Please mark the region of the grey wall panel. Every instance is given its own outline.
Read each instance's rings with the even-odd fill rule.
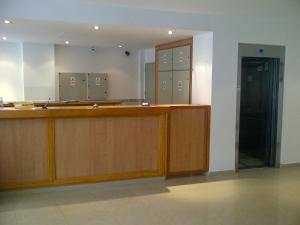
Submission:
[[[87,78],[85,73],[59,73],[59,92],[60,100],[86,100],[87,98]]]
[[[181,47],[173,48],[173,70],[189,70],[190,68],[190,46],[183,46]]]
[[[88,78],[88,99],[91,100],[103,100],[107,99],[108,91],[108,75],[104,73],[89,73],[87,74]]]
[[[158,70],[161,71],[171,71],[172,69],[172,49],[168,49],[166,50],[162,50],[158,51]]]
[[[189,82],[190,71],[188,70],[186,71],[173,71],[173,86],[172,103],[175,104],[189,104],[189,86],[190,80]]]
[[[172,71],[167,71],[169,72],[159,72],[158,75],[158,104],[171,104],[172,102]]]
[[[146,63],[145,66],[145,101],[151,104],[153,104],[155,101],[155,63]]]

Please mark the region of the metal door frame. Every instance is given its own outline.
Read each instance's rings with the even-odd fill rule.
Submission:
[[[238,170],[239,154],[239,142],[240,108],[240,99],[241,77],[241,71],[242,57],[273,58],[280,58],[279,75],[278,100],[277,125],[276,155],[275,167],[279,168],[280,166],[281,149],[282,135],[282,120],[283,100],[284,76],[285,54],[285,46],[266,45],[260,44],[254,44],[238,43],[238,67],[237,74],[236,107],[236,120],[235,153],[235,169]]]

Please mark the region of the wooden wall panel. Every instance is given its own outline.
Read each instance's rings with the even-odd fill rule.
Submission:
[[[31,183],[48,180],[48,143],[47,139],[48,133],[48,119],[25,119],[18,120],[0,120],[0,185],[20,184],[25,183]]]
[[[169,161],[168,168],[168,175],[177,174],[191,173],[198,172],[204,172],[208,170],[208,158],[209,136],[209,107],[195,107],[191,108],[187,107],[185,108],[177,108],[171,109],[170,116],[170,125],[169,130],[170,134],[169,139],[169,148],[168,157]]]
[[[160,169],[160,128],[159,124],[160,116],[140,116],[135,117],[112,117],[55,119],[55,147],[56,169],[56,179],[64,179],[122,174],[131,173],[156,172]]]

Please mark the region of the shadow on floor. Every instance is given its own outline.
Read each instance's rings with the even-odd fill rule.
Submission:
[[[125,181],[106,182],[100,183],[59,187],[44,188],[24,190],[14,191],[0,192],[0,211],[8,211],[12,209],[27,209],[31,208],[55,206],[84,203],[89,203],[119,199],[133,198],[142,196],[166,194],[170,193],[170,189],[180,186],[215,182],[232,181],[238,179],[260,179],[259,173],[263,177],[267,173],[271,176],[277,176],[278,169],[265,168],[263,169],[258,169],[244,170],[237,173],[233,171],[217,173],[212,173],[209,175],[202,175],[183,177],[178,177],[165,179],[161,177],[159,178],[141,179]],[[6,207],[1,208],[2,204]]]

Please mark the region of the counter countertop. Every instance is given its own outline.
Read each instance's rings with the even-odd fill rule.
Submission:
[[[133,105],[127,105],[105,106],[99,106],[98,108],[94,108],[91,106],[51,106],[46,109],[42,109],[41,107],[37,107],[30,109],[16,109],[12,107],[7,107],[0,109],[0,119],[26,118],[30,118],[65,117],[77,117],[100,116],[110,116],[125,115],[147,114],[159,114],[167,112],[172,108],[180,107],[210,107],[207,105],[202,105],[180,104],[166,104],[164,105],[153,105],[149,106]]]
[[[87,106],[91,106],[95,104],[102,105],[117,105],[122,103],[122,101],[118,100],[112,100],[94,101],[90,100],[88,101],[49,101],[51,102],[45,101],[34,101],[32,102],[35,107],[41,107],[45,105],[46,104],[49,106]],[[14,107],[14,103],[16,102],[10,102],[3,104],[7,107]]]

